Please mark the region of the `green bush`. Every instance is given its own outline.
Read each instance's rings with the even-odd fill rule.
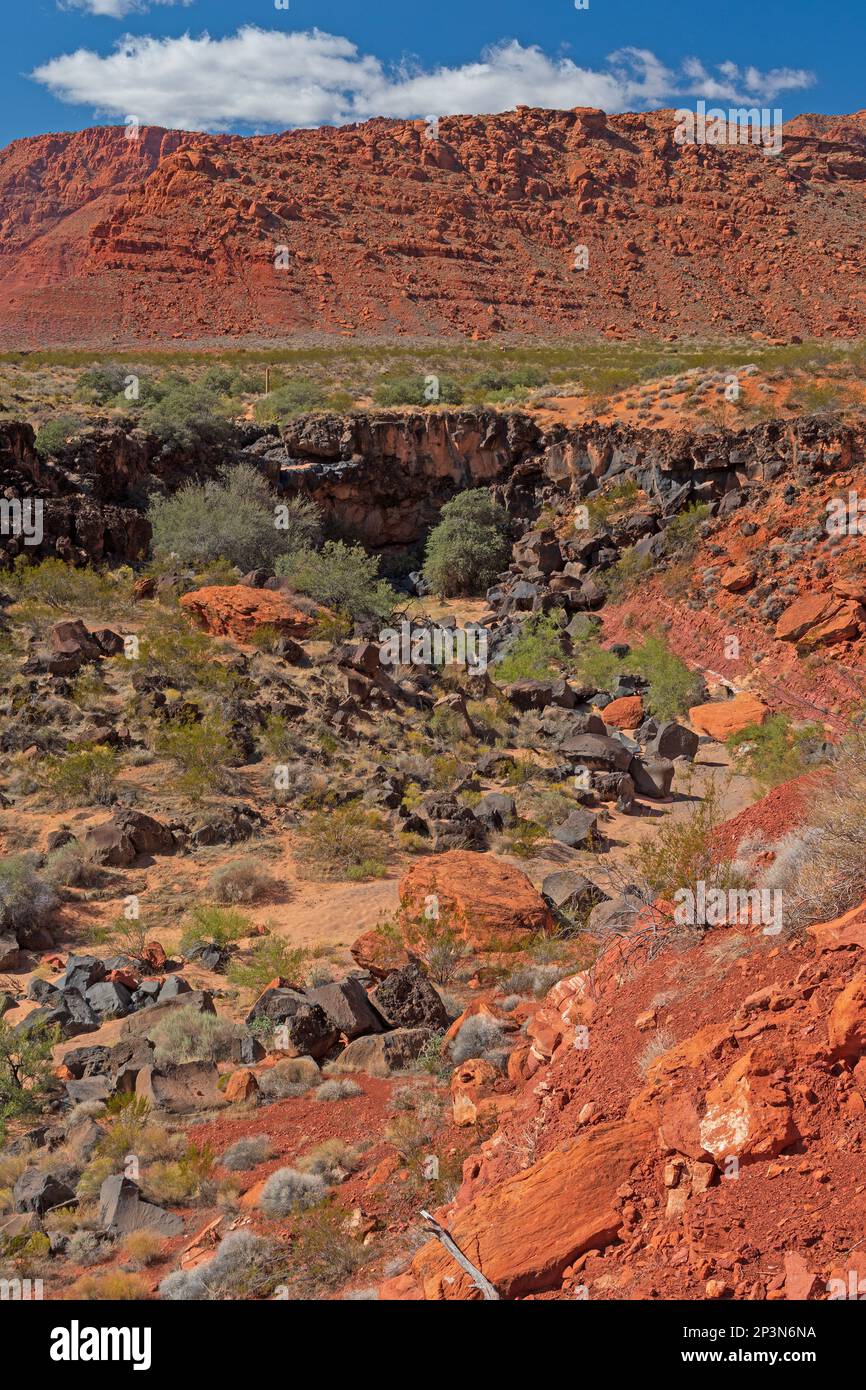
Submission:
[[[60,807],[67,807],[111,804],[119,768],[118,756],[115,750],[106,745],[97,744],[79,748],[62,755],[47,758],[43,766],[44,784],[49,795]]]
[[[221,948],[229,945],[250,934],[253,925],[249,918],[235,908],[201,904],[192,910],[184,926],[181,942],[181,951],[187,954],[202,943],[209,943]]]
[[[696,549],[699,538],[699,528],[709,516],[711,510],[707,504],[694,504],[678,514],[672,519],[665,531],[665,554],[681,561],[689,558]]]
[[[131,612],[134,605],[132,572],[126,569],[104,573],[88,568],[75,568],[57,559],[49,558],[33,565],[23,556],[18,556],[12,571],[4,577],[4,585],[10,589],[16,602],[31,601],[52,609],[80,616],[84,614],[96,614],[106,617],[119,617]]]
[[[210,791],[226,790],[228,783],[225,765],[233,755],[233,747],[228,727],[216,714],[211,713],[197,723],[182,723],[164,727],[156,737],[156,750],[179,764],[183,772],[178,780],[179,789],[195,800]]]
[[[203,484],[190,483],[172,496],[156,500],[150,508],[154,553],[161,556],[176,555],[183,565],[204,566],[223,558],[242,572],[261,567],[272,568],[279,556],[316,545],[320,532],[320,517],[314,505],[305,499],[294,499],[281,504],[260,472],[246,464],[222,471],[216,481]]]
[[[38,1026],[23,1036],[16,1036],[10,1027],[0,1019],[0,1143],[3,1143],[7,1123],[39,1113],[54,1085],[52,1049],[60,1039],[59,1029]]]
[[[311,876],[323,879],[341,879],[358,880],[382,876],[390,853],[385,824],[377,813],[368,811],[357,801],[339,808],[315,813],[297,835],[296,858]]]
[[[505,510],[496,504],[485,489],[478,489],[461,493],[443,506],[439,523],[430,533],[425,550],[424,573],[432,588],[441,595],[475,594],[486,590],[510,561],[510,520]]]
[[[652,569],[652,562],[649,556],[638,556],[634,547],[630,547],[622,553],[617,563],[604,572],[601,577],[601,583],[609,601],[615,603],[620,602],[633,592]]]
[[[739,757],[747,771],[764,791],[799,776],[816,761],[817,753],[826,739],[822,725],[811,723],[795,728],[785,714],[774,714],[762,725],[750,725],[728,738],[727,745],[730,751]]]
[[[70,442],[75,440],[82,433],[82,422],[72,415],[61,415],[45,423],[38,431],[35,442],[36,451],[42,458],[56,455]]]
[[[361,545],[350,546],[340,541],[327,541],[319,550],[305,549],[280,557],[276,565],[277,573],[286,578],[295,589],[334,610],[355,619],[363,617],[387,617],[393,610],[398,600],[391,586],[379,577],[379,559],[368,555]]]
[[[408,405],[423,407],[441,404],[460,404],[464,397],[458,382],[449,376],[430,373],[411,376],[386,377],[376,384],[373,395],[376,404],[385,407]]]
[[[565,659],[561,641],[562,631],[554,616],[539,614],[528,619],[524,622],[516,639],[501,661],[493,666],[492,672],[498,685],[507,685],[520,680],[551,680],[559,678]]]
[[[293,946],[285,939],[275,935],[268,935],[256,943],[247,961],[233,961],[229,968],[228,977],[231,983],[238,987],[253,989],[259,994],[269,982],[279,977],[291,981],[299,980],[307,954],[305,949]]]
[[[298,378],[282,383],[255,406],[255,419],[261,423],[277,423],[303,413],[324,409],[328,403],[328,394],[322,385],[310,379]]]
[[[193,451],[197,446],[225,444],[230,440],[234,429],[231,423],[220,411],[219,397],[207,388],[182,381],[174,381],[160,397],[145,405],[141,413],[143,426],[166,447]]]
[[[649,688],[644,697],[644,704],[649,713],[658,719],[667,720],[685,712],[701,698],[702,684],[700,677],[673,653],[661,636],[654,635],[646,638],[642,644],[631,653],[628,659],[629,668],[639,673],[649,681]]]

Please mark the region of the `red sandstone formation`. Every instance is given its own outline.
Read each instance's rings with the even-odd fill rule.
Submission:
[[[325,334],[455,336],[672,333],[855,336],[866,326],[866,254],[861,235],[866,166],[866,116],[799,117],[786,126],[781,154],[768,158],[758,147],[677,145],[672,111],[608,116],[594,109],[555,111],[523,108],[495,116],[457,116],[440,120],[438,141],[427,138],[425,123],[377,119],[362,125],[249,138],[145,129],[132,141],[124,128],[106,127],[15,141],[0,155],[0,347],[291,337]],[[588,247],[589,269],[575,270],[575,245]]]

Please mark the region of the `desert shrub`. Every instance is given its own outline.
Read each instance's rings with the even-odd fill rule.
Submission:
[[[727,739],[727,747],[764,791],[799,776],[818,760],[825,740],[823,727],[813,722],[796,728],[785,714],[774,714],[762,725],[750,725]]]
[[[112,1243],[102,1238],[95,1232],[85,1229],[79,1229],[70,1239],[66,1251],[68,1258],[75,1263],[84,1267],[90,1267],[104,1262],[112,1255]]]
[[[72,840],[47,854],[43,867],[43,873],[46,883],[52,886],[77,887],[93,887],[101,881],[102,870],[96,859],[94,851],[88,849],[78,841]]]
[[[212,1260],[192,1270],[179,1270],[166,1277],[159,1285],[160,1297],[172,1301],[233,1300],[268,1297],[282,1280],[283,1258],[278,1244],[249,1231],[239,1230],[225,1236]]]
[[[505,1045],[505,1035],[501,1026],[496,1020],[482,1014],[478,1014],[470,1017],[463,1023],[450,1045],[452,1059],[455,1065],[472,1058],[485,1058],[492,1054],[499,1054]]]
[[[459,385],[454,379],[445,375],[419,374],[413,375],[386,377],[376,384],[373,395],[375,404],[384,407],[411,405],[422,407],[440,404],[462,404],[463,395]]]
[[[214,659],[214,641],[202,631],[191,628],[184,615],[178,610],[162,610],[151,619],[141,641],[138,667],[143,674],[158,677],[163,683],[182,691],[197,687],[207,690],[228,691],[233,683],[232,673]]]
[[[390,945],[398,949],[409,948],[415,956],[423,960],[431,977],[439,984],[446,984],[455,978],[461,960],[467,955],[468,948],[453,920],[453,915],[444,905],[436,915],[419,914],[411,918],[404,918],[401,922],[383,921],[376,927],[377,934]]]
[[[116,751],[107,745],[95,744],[69,751],[65,754],[47,758],[43,765],[42,774],[46,790],[52,801],[62,807],[110,805],[114,798],[114,786],[119,772],[119,760]]]
[[[134,608],[132,571],[126,569],[102,572],[89,568],[76,568],[56,558],[45,559],[36,564],[30,564],[25,556],[18,556],[10,573],[4,575],[4,587],[8,588],[17,602],[28,602],[79,617],[83,614],[116,617],[128,615]]]
[[[277,1063],[274,1067],[262,1073],[259,1077],[260,1094],[269,1101],[294,1098],[304,1095],[321,1083],[321,1074],[315,1062],[309,1058],[291,1058]]]
[[[201,944],[207,943],[223,948],[250,934],[253,924],[245,914],[233,908],[204,904],[200,904],[193,908],[184,924],[180,945],[182,952],[188,953]]]
[[[623,552],[617,562],[603,573],[601,581],[609,602],[620,602],[636,589],[652,569],[652,562],[649,556],[637,554],[633,546]]]
[[[325,388],[319,383],[310,379],[296,378],[279,385],[255,406],[255,419],[261,423],[277,423],[303,413],[326,408],[329,402],[328,394]]]
[[[644,697],[644,704],[649,713],[658,719],[666,720],[684,712],[701,698],[702,679],[674,654],[660,635],[650,635],[627,658],[628,667],[645,677],[649,682],[649,688]]]
[[[645,1077],[653,1064],[662,1056],[674,1046],[675,1038],[669,1029],[662,1029],[651,1036],[637,1058],[637,1066],[641,1075]]]
[[[295,852],[297,861],[310,876],[322,879],[347,879],[354,881],[383,876],[390,853],[386,827],[379,813],[366,810],[360,802],[351,802],[340,808],[314,813],[298,833]]]
[[[546,680],[556,679],[560,674],[565,658],[561,641],[562,630],[553,615],[538,615],[526,620],[522,625],[516,639],[506,652],[502,660],[495,663],[492,669],[497,684],[506,685],[523,679]]]
[[[53,886],[38,873],[31,856],[21,855],[0,859],[0,932],[13,934],[19,931],[31,930],[46,925],[59,901]]]
[[[199,800],[209,792],[225,790],[229,784],[225,765],[234,754],[229,727],[216,713],[210,713],[199,722],[180,723],[166,726],[160,730],[156,740],[156,751],[176,762],[182,771],[178,779],[178,788],[193,800]]]
[[[214,871],[209,882],[209,891],[217,902],[227,904],[246,903],[253,902],[265,896],[275,888],[274,880],[266,873],[261,870],[253,859],[248,857],[231,862]]]
[[[19,1037],[0,1017],[0,1143],[2,1143],[8,1123],[40,1112],[47,1096],[54,1088],[52,1049],[59,1040],[59,1030],[53,1027],[37,1026]]]
[[[265,1134],[238,1139],[224,1153],[220,1161],[222,1166],[233,1172],[243,1172],[251,1170],[267,1160],[272,1154],[272,1144]]]
[[[297,1166],[300,1171],[320,1178],[326,1183],[331,1185],[341,1182],[360,1167],[362,1159],[360,1151],[343,1140],[335,1137],[318,1144],[298,1161]],[[360,1088],[356,1088],[356,1092],[360,1094]]]
[[[489,368],[470,376],[466,382],[465,394],[467,399],[479,402],[499,403],[509,398],[521,399],[525,395],[528,388],[537,388],[543,386],[547,379],[545,372],[540,369],[527,365],[514,368]]]
[[[297,730],[286,717],[278,714],[269,714],[260,737],[261,744],[268,755],[276,761],[282,762],[297,756],[302,746]]]
[[[694,891],[697,882],[704,882],[708,889],[726,890],[740,886],[740,878],[731,862],[718,858],[715,848],[714,831],[724,818],[718,790],[715,782],[710,784],[704,796],[679,820],[668,819],[657,829],[652,837],[642,842],[631,859],[647,891],[647,902],[655,895],[672,901],[678,891],[688,889]]]
[[[241,465],[221,471],[217,479],[203,484],[189,483],[171,496],[155,500],[150,507],[154,552],[158,555],[175,554],[183,564],[203,566],[223,558],[242,572],[261,567],[272,567],[280,555],[316,544],[320,533],[320,516],[314,505],[305,499],[294,499],[281,504],[261,472],[248,465]]]
[[[74,394],[77,399],[93,405],[106,405],[124,390],[129,373],[128,369],[120,364],[104,363],[89,368],[80,373],[76,382]]]
[[[665,531],[665,554],[675,558],[680,562],[689,559],[697,547],[700,527],[710,514],[709,505],[700,503],[692,505],[675,516],[670,522]]]
[[[862,809],[866,795],[866,733],[858,731],[844,740],[837,750],[834,762],[809,793],[809,827],[814,832],[809,854],[805,856],[786,896],[786,915],[799,925],[831,920],[866,900],[866,821]]]
[[[276,572],[287,579],[295,589],[331,609],[352,619],[367,617],[387,617],[397,604],[397,596],[389,584],[379,577],[379,558],[368,555],[361,545],[350,546],[341,541],[327,541],[318,549],[305,548],[280,557],[276,563]]]
[[[164,1239],[150,1231],[143,1229],[128,1234],[121,1242],[121,1250],[127,1264],[138,1270],[144,1269],[153,1264],[159,1262],[163,1255],[165,1246]]]
[[[118,1271],[113,1271],[102,1274],[84,1275],[69,1288],[68,1298],[72,1300],[91,1301],[140,1301],[147,1300],[152,1296],[146,1283],[139,1275]]]
[[[589,499],[586,505],[591,529],[604,529],[615,514],[626,511],[638,497],[639,489],[634,479],[626,479],[609,486],[604,492],[600,492]]]
[[[262,1191],[259,1204],[265,1215],[272,1219],[280,1219],[313,1206],[324,1200],[327,1194],[327,1186],[321,1177],[289,1167],[276,1170],[267,1180]]]
[[[512,972],[502,983],[502,989],[511,995],[543,997],[564,974],[557,966],[524,966]],[[510,1008],[516,1007],[516,1001]],[[506,1002],[501,1006],[506,1009]]]
[[[212,390],[184,381],[172,381],[160,397],[145,403],[141,416],[143,426],[168,448],[189,451],[203,445],[216,445],[228,443],[233,433],[233,424],[222,414],[218,396]]]
[[[327,1296],[341,1285],[372,1256],[360,1239],[346,1230],[346,1214],[342,1209],[329,1203],[322,1203],[314,1208],[296,1216],[293,1222],[292,1241],[292,1262],[285,1279],[285,1288],[289,1298],[297,1300],[316,1300]]]
[[[44,458],[56,455],[69,443],[73,442],[82,432],[82,422],[72,415],[64,414],[51,419],[41,426],[36,435],[35,445],[37,453]]]
[[[156,1052],[155,1057],[158,1063],[182,1063],[196,1061],[226,1061],[231,1055],[233,1043],[242,1036],[243,1028],[229,1020],[210,1013],[199,1013],[191,1008],[181,1008],[166,1015],[155,1031]]]
[[[247,960],[232,960],[228,973],[229,980],[235,987],[255,989],[259,993],[270,980],[280,977],[294,981],[300,978],[307,955],[306,949],[293,946],[284,938],[272,934],[257,940]]]
[[[485,489],[462,492],[443,506],[439,522],[429,535],[425,549],[424,573],[432,588],[441,595],[475,594],[486,590],[511,561],[510,520],[506,511],[497,504]]]
[[[362,1088],[356,1083],[350,1080],[341,1080],[333,1079],[324,1082],[317,1090],[315,1100],[323,1102],[334,1102],[354,1097],[363,1094]]]

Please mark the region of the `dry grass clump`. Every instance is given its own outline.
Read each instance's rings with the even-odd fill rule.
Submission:
[[[866,900],[866,817],[862,814],[866,794],[866,734],[858,732],[844,742],[830,771],[812,795],[810,822],[814,834],[807,854],[802,855],[788,887],[789,902],[786,906],[786,920],[797,927],[833,919]]]

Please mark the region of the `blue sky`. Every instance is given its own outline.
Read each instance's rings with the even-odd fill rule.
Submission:
[[[598,105],[614,110],[693,105],[700,96],[717,105],[763,104],[781,108],[785,120],[802,111],[845,112],[866,108],[866,84],[860,80],[866,36],[866,0],[692,0],[589,0],[589,9],[577,10],[573,0],[290,0],[288,10],[265,0],[5,0],[0,53],[0,146],[21,136],[136,118],[143,123],[244,132],[360,120],[377,114],[410,118],[459,111],[505,110],[521,102],[544,106]]]

